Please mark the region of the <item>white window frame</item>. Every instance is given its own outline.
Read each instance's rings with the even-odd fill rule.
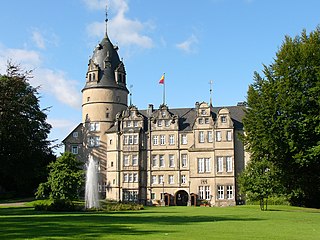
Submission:
[[[125,166],[129,166],[130,165],[129,160],[129,155],[123,155],[123,165]]]
[[[210,143],[214,142],[213,141],[213,135],[212,131],[207,131],[207,141]]]
[[[76,145],[72,145],[71,148],[71,152],[76,155],[79,153],[79,147]]]
[[[205,196],[204,193],[204,186],[199,186],[199,197],[202,201],[203,200]]]
[[[187,154],[181,154],[181,166],[184,168],[186,168],[188,164],[187,161],[188,157],[187,159]]]
[[[217,172],[221,173],[222,171],[223,173],[223,164],[224,160],[223,162],[223,157],[219,156],[217,158]]]
[[[133,173],[133,182],[138,182],[138,173]]]
[[[161,146],[165,145],[166,142],[165,135],[160,135],[160,145],[163,145]]]
[[[151,184],[157,184],[157,176],[156,175],[152,175],[151,178]]]
[[[164,176],[163,175],[159,175],[158,178],[158,182],[159,184],[163,184],[164,182]]]
[[[162,120],[158,120],[157,122],[157,126],[160,127],[162,127]]]
[[[181,184],[186,184],[186,175],[181,175]]]
[[[211,199],[211,195],[210,186],[205,186],[205,198],[206,200],[210,200]]]
[[[187,136],[186,134],[182,134],[181,137],[181,143],[182,145],[186,145],[188,143]]]
[[[123,176],[123,182],[128,182],[129,177],[128,179],[128,173],[124,173]]]
[[[205,136],[204,131],[199,131],[199,143],[204,143],[205,141]]]
[[[205,171],[205,162],[204,158],[198,158],[198,173],[204,173]]]
[[[233,199],[234,198],[233,193],[233,186],[231,185],[227,185],[226,190],[227,195],[227,199]]]
[[[228,141],[232,141],[232,131],[227,131],[226,134],[226,140]]]
[[[159,142],[158,141],[159,138],[158,135],[154,135],[153,138],[153,145],[156,146],[157,146]]]
[[[171,121],[169,120],[165,120],[165,126],[168,127],[170,126]]]
[[[211,158],[204,158],[204,162],[205,172],[211,172]]]
[[[153,167],[157,167],[158,166],[157,162],[158,163],[157,159],[157,155],[152,155],[152,165]]]
[[[175,139],[173,134],[172,134],[170,135],[169,136],[169,145],[174,145],[175,143]]]
[[[138,135],[133,135],[133,144],[136,145],[138,144]]]
[[[226,159],[226,171],[228,172],[232,172],[233,170],[233,164],[232,157],[231,156],[227,156]]]
[[[175,161],[174,154],[169,154],[169,167],[175,167]]]
[[[165,164],[164,155],[159,155],[159,167],[165,167]]]
[[[73,132],[72,136],[75,138],[79,137],[78,136],[78,132]]]
[[[216,131],[216,140],[217,142],[221,142],[222,140],[222,138],[221,131]]]
[[[168,184],[174,184],[174,175],[169,175],[168,178]]]
[[[218,185],[217,188],[217,198],[220,199],[224,199],[224,186],[220,185]]]
[[[100,126],[99,122],[90,122],[89,127],[89,131],[92,132],[96,131],[100,131]]]
[[[137,166],[138,164],[138,155],[132,155],[132,166]]]

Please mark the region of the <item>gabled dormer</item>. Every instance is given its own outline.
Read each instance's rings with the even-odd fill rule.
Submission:
[[[214,120],[213,120],[210,106],[205,102],[201,102],[203,103],[196,103],[196,116],[194,124],[194,128],[209,128],[213,126],[214,124]]]
[[[218,111],[216,123],[216,128],[233,128],[233,121],[232,121],[230,113],[228,109],[227,108],[223,108]]]
[[[139,112],[136,106],[132,105],[131,105],[123,112],[122,123],[123,129],[142,128],[143,128],[144,124],[144,119],[143,115]]]
[[[88,65],[88,70],[86,75],[86,79],[87,83],[93,82],[97,82],[99,78],[98,79],[99,69],[99,65],[95,63],[92,59],[90,59]]]
[[[123,86],[127,85],[126,84],[126,73],[125,68],[123,62],[120,62],[119,66],[115,69],[115,79],[117,84]]]
[[[178,116],[177,116],[170,112],[167,105],[163,104],[162,104],[157,111],[154,111],[151,118],[152,126],[153,129],[161,130],[174,129],[178,129]]]

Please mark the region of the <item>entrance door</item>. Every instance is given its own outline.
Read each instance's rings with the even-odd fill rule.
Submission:
[[[186,191],[182,190],[181,190],[177,192],[175,196],[175,201],[177,206],[187,206],[188,202],[188,193]]]

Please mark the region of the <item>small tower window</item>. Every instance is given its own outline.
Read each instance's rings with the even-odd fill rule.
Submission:
[[[90,97],[87,97],[87,102],[91,101],[90,100]]]
[[[89,74],[89,82],[92,81],[91,76],[91,74]]]
[[[93,73],[92,76],[92,80],[95,81],[95,73]]]
[[[109,112],[106,112],[106,118],[109,118],[110,117],[109,114],[110,116]]]

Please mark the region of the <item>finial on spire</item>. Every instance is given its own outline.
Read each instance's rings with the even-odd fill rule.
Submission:
[[[212,106],[212,90],[213,80],[210,80],[209,85],[210,83],[210,106]]]
[[[133,85],[130,85],[130,107],[132,104],[132,91]]]
[[[105,22],[106,26],[105,36],[107,36],[107,29],[108,15],[108,6],[106,1],[105,15],[106,14]]]

